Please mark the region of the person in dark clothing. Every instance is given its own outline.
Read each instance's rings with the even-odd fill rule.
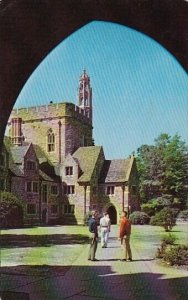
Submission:
[[[91,232],[90,241],[90,245],[88,257],[88,260],[94,261],[98,261],[97,260],[95,257],[96,252],[97,248],[98,238],[98,234],[97,221],[96,219],[98,212],[93,210],[92,215],[88,222],[89,228],[90,234]]]

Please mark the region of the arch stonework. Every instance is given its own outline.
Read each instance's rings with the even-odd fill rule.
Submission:
[[[0,38],[1,40],[0,51],[0,141],[2,142],[7,121],[13,106],[23,86],[31,74],[40,63],[51,50],[72,33],[81,27],[94,20],[108,21],[118,23],[135,29],[146,34],[160,43],[176,57],[186,70],[188,66],[187,61],[187,42],[186,38],[187,32],[188,6],[188,2],[183,0],[175,1],[168,0],[150,1],[135,0],[131,1],[121,0],[100,0],[96,1],[92,0],[52,0],[45,0],[33,1],[17,0],[13,1],[5,0],[0,1]]]
[[[118,201],[114,201],[113,203],[111,202],[106,203],[103,208],[103,211],[107,211],[108,213],[108,210],[112,207],[114,207],[115,211],[116,209],[117,225],[119,222],[121,210],[118,204]]]

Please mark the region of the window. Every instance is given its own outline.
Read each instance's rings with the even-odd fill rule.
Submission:
[[[33,192],[34,193],[38,193],[39,191],[39,186],[38,182],[36,182],[28,181],[26,184],[26,191],[29,193]]]
[[[52,185],[51,188],[51,194],[56,195],[58,194],[58,189],[57,185]]]
[[[56,205],[51,205],[51,213],[53,214],[57,214],[58,210],[58,206]]]
[[[26,188],[27,192],[32,192],[32,182],[30,181],[28,182],[27,183]]]
[[[113,195],[114,193],[115,187],[113,186],[107,186],[107,195]]]
[[[5,179],[1,178],[3,179],[0,179],[0,190],[3,191],[5,190],[6,183]]]
[[[38,193],[39,191],[39,189],[38,182],[33,182],[33,193]]]
[[[27,169],[30,170],[35,170],[35,162],[33,161],[29,161],[28,159],[26,166]]]
[[[75,192],[75,186],[73,185],[66,185],[68,186],[64,186],[64,194],[74,194]]]
[[[36,205],[34,204],[27,204],[27,214],[36,214]]]
[[[42,201],[43,203],[47,203],[47,185],[45,184],[43,185],[42,186]]]
[[[53,152],[55,149],[55,136],[51,128],[48,132],[47,141],[48,139],[47,146],[47,151],[49,152]]]
[[[73,175],[73,167],[71,166],[67,167],[65,169],[65,174],[68,175]]]
[[[75,205],[73,205],[65,204],[64,207],[64,213],[67,214],[74,214],[75,210]]]

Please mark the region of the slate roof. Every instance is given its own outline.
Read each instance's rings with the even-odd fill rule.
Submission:
[[[42,180],[49,181],[59,181],[60,179],[60,177],[56,175],[54,166],[51,165],[47,162],[45,162],[41,164],[40,165],[39,175],[41,176]]]
[[[34,149],[38,160],[40,164],[44,162],[47,162],[48,161],[47,157],[45,153],[40,147],[39,145],[33,144]]]
[[[135,158],[131,157],[126,159],[108,160],[105,160],[105,161],[102,168],[100,177],[99,182],[100,183],[113,183],[118,182],[120,183],[128,181],[132,167],[134,159]]]
[[[9,164],[10,174],[13,176],[24,176],[23,164],[22,164],[24,160],[24,157],[28,150],[30,146],[30,144],[25,145],[16,147],[11,145],[11,146],[6,143],[5,144],[5,145],[9,153]]]
[[[14,145],[14,147],[10,147],[11,157],[14,163],[20,163],[21,165],[22,161],[23,163],[24,157],[30,146],[30,144],[27,145],[15,147]]]
[[[23,167],[22,165],[11,164],[9,168],[10,172],[10,175],[13,176],[23,177],[24,176],[24,172]]]
[[[88,183],[91,181],[94,170],[101,151],[102,150],[102,146],[89,146],[87,147],[81,147],[77,149],[73,155],[73,156],[79,163],[82,173],[78,180],[79,183]]]

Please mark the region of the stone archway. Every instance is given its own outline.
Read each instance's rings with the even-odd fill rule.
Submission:
[[[115,207],[115,206],[112,205],[108,207],[107,212],[109,215],[111,222],[111,224],[117,224],[117,211]]]
[[[158,1],[123,1],[119,0],[115,1],[101,0],[98,1],[88,0],[87,5],[85,0],[70,1],[64,0],[44,0],[38,1],[36,6],[35,1],[24,1],[26,0],[12,1],[4,0],[0,2],[0,35],[1,39],[0,56],[0,67],[1,71],[0,78],[0,142],[2,142],[7,121],[17,97],[30,75],[51,50],[55,47],[67,37],[78,29],[94,20],[99,20],[117,23],[133,28],[151,37],[157,41],[173,54],[179,61],[186,70],[187,68],[187,2],[182,0],[177,2],[168,0]],[[167,22],[167,20],[173,20],[173,22]]]

